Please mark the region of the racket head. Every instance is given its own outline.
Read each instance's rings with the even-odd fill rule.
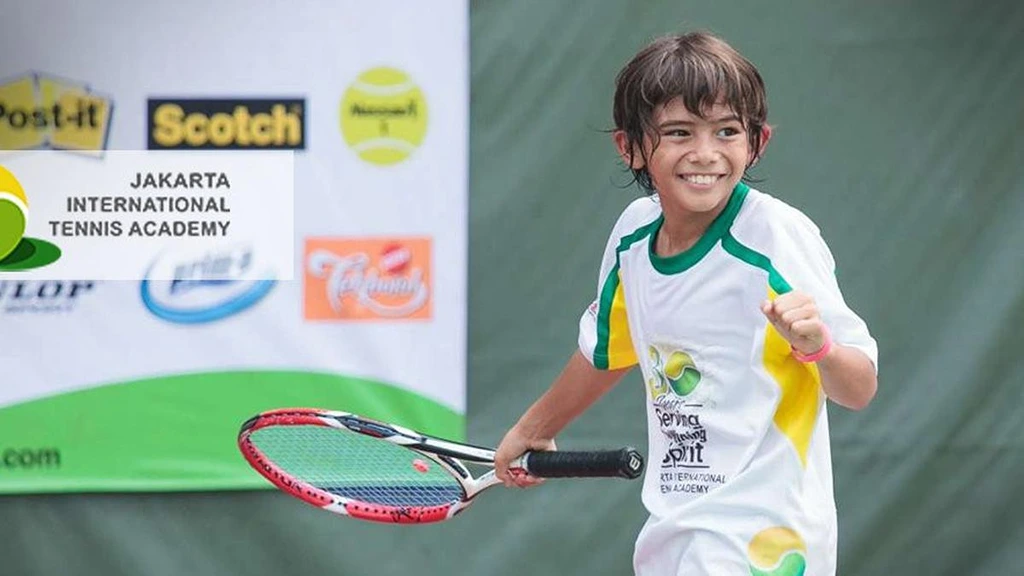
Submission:
[[[249,465],[280,490],[309,504],[328,511],[367,521],[406,524],[432,523],[449,519],[469,505],[480,487],[463,464],[455,458],[414,449],[424,438],[414,431],[348,413],[304,408],[265,411],[243,423],[238,436],[238,446]]]

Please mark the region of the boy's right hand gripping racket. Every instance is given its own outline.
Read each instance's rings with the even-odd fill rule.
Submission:
[[[500,483],[493,471],[494,450],[439,439],[398,426],[342,412],[307,409],[281,409],[260,414],[243,423],[238,438],[239,449],[251,466],[282,491],[320,508],[362,520],[390,523],[431,523],[449,519],[468,507],[479,493]],[[617,450],[576,452],[557,451],[528,453],[513,463],[513,469],[541,478],[572,477],[618,477],[632,479],[641,476],[645,461],[637,450],[628,447]],[[466,462],[491,467],[483,474],[475,478],[466,466]]]

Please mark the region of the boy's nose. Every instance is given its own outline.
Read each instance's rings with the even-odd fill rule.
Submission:
[[[688,160],[696,164],[706,164],[713,163],[716,159],[717,153],[712,142],[705,138],[699,138],[694,143],[694,147],[688,155]]]

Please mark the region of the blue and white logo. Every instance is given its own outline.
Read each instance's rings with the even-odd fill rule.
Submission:
[[[155,316],[170,322],[182,324],[196,324],[217,321],[238,313],[256,304],[268,294],[275,284],[275,280],[259,266],[251,247],[233,247],[212,250],[192,255],[166,255],[160,258],[150,267],[140,287],[142,301]],[[170,280],[153,280],[153,278],[173,278]]]

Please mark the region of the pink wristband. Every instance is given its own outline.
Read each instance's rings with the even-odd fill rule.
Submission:
[[[811,354],[806,355],[793,348],[792,351],[792,355],[800,362],[808,363],[817,362],[826,356],[830,351],[833,345],[833,341],[829,330],[827,326],[823,325],[824,342],[821,348],[817,351]]]

